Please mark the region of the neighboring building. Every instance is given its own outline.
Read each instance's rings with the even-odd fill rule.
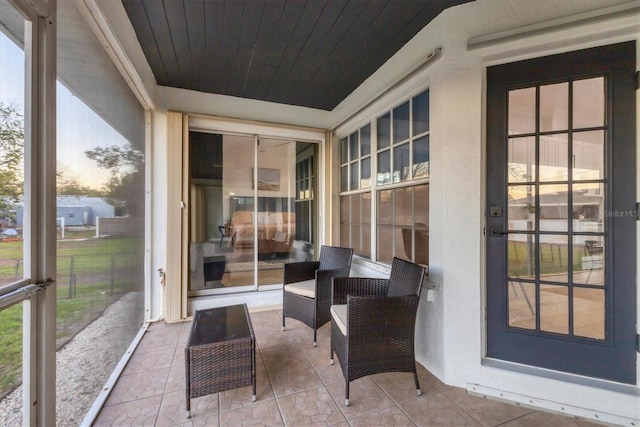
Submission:
[[[86,225],[95,226],[97,217],[115,217],[115,207],[107,203],[103,198],[82,196],[57,196],[56,211],[57,224],[60,225],[60,219],[64,217],[64,226],[81,226]],[[23,225],[23,208],[19,207],[17,211],[16,220],[16,225],[20,227]]]

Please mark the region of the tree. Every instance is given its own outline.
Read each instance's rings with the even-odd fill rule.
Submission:
[[[85,185],[81,185],[77,176],[76,176],[70,171],[68,166],[58,162],[56,174],[57,180],[56,186],[58,195],[84,196],[97,197],[102,197],[103,195],[101,191]]]
[[[124,146],[97,147],[85,152],[88,158],[97,162],[97,166],[110,171],[110,179],[104,186],[103,190],[107,197],[108,202],[116,207],[121,215],[129,215],[133,217],[142,217],[144,213],[144,154],[128,144]]]
[[[6,104],[0,101],[0,211],[6,216],[11,216],[10,211],[16,208],[16,206],[22,198],[24,189],[23,161],[24,157],[24,122],[23,117],[14,103]]]

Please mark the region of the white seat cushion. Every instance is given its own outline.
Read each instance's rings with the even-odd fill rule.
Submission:
[[[345,337],[347,333],[347,304],[338,304],[336,305],[332,305],[330,309],[331,316],[342,333]]]
[[[289,292],[310,298],[315,298],[315,279],[311,279],[305,281],[295,282],[285,285],[286,292]]]

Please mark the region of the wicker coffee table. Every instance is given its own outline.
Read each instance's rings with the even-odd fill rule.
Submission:
[[[252,385],[252,401],[256,401],[256,386],[255,373],[256,369],[255,354],[255,337],[246,304],[225,307],[197,310],[193,319],[191,330],[185,351],[186,373],[186,415],[190,418],[190,399],[244,386]]]

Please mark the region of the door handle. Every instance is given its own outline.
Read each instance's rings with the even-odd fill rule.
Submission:
[[[491,227],[490,230],[490,236],[495,237],[499,237],[507,234],[509,233],[504,231],[500,228],[502,227]]]

